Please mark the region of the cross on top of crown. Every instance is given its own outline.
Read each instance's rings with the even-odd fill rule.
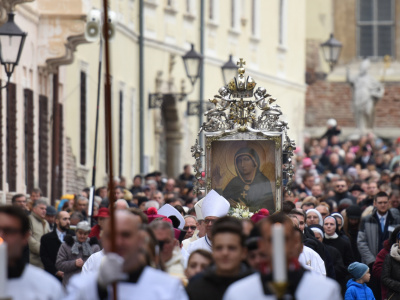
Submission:
[[[237,66],[238,64],[239,68],[243,68],[243,65],[246,65],[246,62],[242,59],[244,58],[240,58],[238,62],[237,61]]]

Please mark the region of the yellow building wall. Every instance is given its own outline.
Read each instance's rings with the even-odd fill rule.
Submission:
[[[304,96],[305,92],[304,75],[305,40],[306,24],[305,20],[306,6],[304,1],[284,1],[283,36],[283,43],[279,43],[279,1],[256,1],[258,8],[254,14],[251,8],[252,1],[237,1],[236,8],[237,25],[235,29],[231,29],[230,5],[231,1],[226,0],[215,1],[216,20],[209,20],[208,15],[210,1],[205,1],[205,33],[204,100],[212,98],[223,84],[221,66],[228,60],[229,54],[233,54],[236,61],[241,56],[247,61],[246,74],[252,76],[259,86],[263,86],[276,98],[284,113],[282,118],[289,122],[290,136],[300,142],[304,125]],[[199,29],[200,1],[192,1],[191,13],[186,13],[186,1],[172,1],[172,8],[166,6],[167,1],[157,0],[147,0],[145,6],[144,103],[145,107],[144,122],[144,153],[148,158],[148,172],[159,169],[160,165],[158,133],[161,114],[159,109],[148,109],[148,94],[156,92],[156,78],[160,71],[162,80],[161,91],[171,90],[179,93],[184,79],[186,92],[192,89],[187,77],[181,57],[190,47],[190,43],[194,42],[196,51],[200,50],[200,33]],[[121,24],[117,25],[117,34],[111,45],[111,57],[113,81],[113,111],[114,175],[118,170],[119,101],[118,96],[119,90],[122,86],[125,97],[124,126],[124,162],[123,173],[129,186],[134,175],[140,172],[139,149],[139,56],[138,35],[139,1],[121,0],[112,2],[111,9],[118,13]],[[72,150],[79,164],[80,143],[79,138],[79,74],[83,61],[87,67],[88,81],[88,144],[87,166],[77,166],[87,172],[87,185],[91,183],[91,171],[93,150],[97,81],[98,44],[86,44],[78,46],[73,64],[65,66],[66,78],[65,95],[68,95],[65,107],[65,135],[71,139]],[[186,116],[186,100],[177,104],[182,137],[180,155],[180,165],[193,162],[189,147],[194,144],[198,130],[198,116]],[[105,174],[104,115],[103,98],[100,112],[97,179],[96,185],[103,184]],[[199,81],[197,81],[193,92],[186,98],[192,101],[199,100]],[[251,18],[255,15],[258,20],[256,35],[251,34]],[[175,64],[170,72],[170,54],[175,55]],[[173,86],[169,88],[166,82],[173,78]],[[93,7],[99,7],[99,1],[92,1]]]

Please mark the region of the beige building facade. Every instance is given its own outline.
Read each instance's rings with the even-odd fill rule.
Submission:
[[[199,101],[201,93],[205,102],[214,96],[223,84],[221,68],[231,54],[235,61],[243,57],[246,61],[246,73],[254,78],[259,86],[263,86],[276,98],[284,114],[281,118],[289,122],[289,134],[300,145],[304,128],[305,74],[306,6],[304,1],[221,0],[203,1],[203,15],[201,1],[191,0],[114,0],[109,8],[116,13],[115,35],[111,43],[111,53],[113,137],[113,153],[114,175],[126,177],[128,187],[134,175],[159,170],[169,177],[176,177],[182,170],[183,165],[194,163],[190,150],[196,139],[199,128],[199,117],[187,115],[187,101]],[[101,9],[101,1],[77,0],[73,8],[70,0],[62,2],[66,5],[53,5],[55,1],[38,0],[17,6],[17,24],[28,33],[34,53],[24,48],[24,60],[18,67],[12,81],[23,87],[23,69],[31,54],[37,59],[39,52],[42,59],[32,66],[32,89],[36,98],[45,92],[49,100],[48,126],[49,130],[47,173],[49,184],[58,173],[58,186],[47,184],[47,196],[57,198],[64,193],[76,193],[84,187],[91,185],[95,131],[99,55],[100,41],[88,43],[83,40],[85,19],[91,8]],[[189,50],[192,42],[197,53],[200,49],[203,40],[204,69],[203,84],[197,79],[192,92],[182,101],[164,98],[161,108],[150,109],[148,102],[149,94],[190,92],[192,87],[187,77],[181,56]],[[98,136],[96,186],[105,185],[107,171],[104,130],[104,67],[102,73]],[[2,178],[4,192],[28,192],[24,170],[25,165],[22,147],[17,147],[18,159],[15,167],[18,184],[14,191],[9,189],[8,178]],[[49,42],[55,39],[48,36],[62,31],[59,44],[71,44],[69,61],[65,53],[57,54]],[[144,23],[143,56],[144,71],[140,75],[140,9],[142,2]],[[54,78],[57,73],[59,113],[58,127],[54,127]],[[40,168],[40,154],[35,151],[33,186],[39,186]],[[34,111],[35,147],[39,148],[39,112]],[[30,31],[47,20],[41,14],[54,18],[56,24],[46,21],[48,25],[35,33]],[[17,126],[17,144],[24,144],[23,129]],[[49,64],[53,58],[60,61],[54,71]],[[23,123],[24,117],[17,111],[17,123]],[[44,69],[47,75],[41,79],[39,71]],[[58,145],[59,151],[55,158],[54,144]],[[27,10],[33,17],[19,13]],[[17,97],[18,106],[23,102]],[[3,150],[4,163],[6,158]]]

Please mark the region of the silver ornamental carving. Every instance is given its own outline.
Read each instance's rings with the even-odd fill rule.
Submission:
[[[291,158],[295,149],[295,142],[287,136],[288,123],[279,119],[282,114],[280,106],[274,103],[278,100],[272,97],[264,87],[259,87],[254,91],[256,84],[253,78],[249,76],[245,77],[244,60],[240,59],[238,63],[238,76],[232,79],[227,85],[223,86],[218,90],[218,94],[208,100],[215,106],[204,114],[207,118],[200,129],[198,135],[203,133],[210,134],[214,137],[206,147],[211,147],[212,140],[216,140],[220,137],[238,132],[269,133],[283,133],[283,145],[276,145],[282,148],[283,155],[286,159],[283,163],[283,179],[282,185],[286,180],[285,190],[290,192],[290,188],[294,171]],[[195,173],[194,192],[198,193],[206,188],[202,175],[202,164],[201,160],[204,155],[203,150],[196,139],[195,145],[191,147],[192,155],[196,161],[193,166]],[[210,178],[206,175],[206,181]]]

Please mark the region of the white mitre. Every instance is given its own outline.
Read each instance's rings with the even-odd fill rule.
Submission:
[[[169,204],[165,204],[158,210],[158,214],[163,215],[168,217],[172,215],[176,217],[177,217],[180,222],[180,225],[177,227],[182,230],[185,224],[185,221],[183,217],[179,211]]]
[[[229,210],[230,206],[229,202],[222,196],[219,195],[216,191],[212,190],[204,197],[201,208],[202,212],[202,216],[205,220],[206,217],[221,217],[226,216]]]
[[[199,200],[196,204],[195,203],[194,209],[195,207],[196,217],[198,221],[204,220],[204,218],[202,214],[202,204],[204,199]]]

